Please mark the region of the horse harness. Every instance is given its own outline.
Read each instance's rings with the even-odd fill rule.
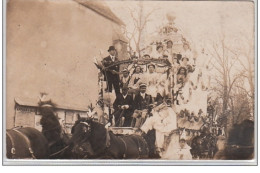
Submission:
[[[125,149],[123,156],[124,159],[126,157],[127,147],[125,140],[121,137],[118,138],[124,143]]]
[[[128,147],[127,149],[127,145],[124,139],[122,139],[124,138],[119,136],[119,139],[124,143],[125,149],[123,156],[123,158],[126,158],[126,154]],[[139,158],[141,155],[142,150],[140,145],[139,140],[137,140],[138,146],[138,152]],[[146,144],[146,141],[141,137],[141,138]]]
[[[31,143],[27,136],[23,134],[23,133],[16,129],[11,129],[16,132],[25,140],[28,147],[28,149],[31,155],[32,159],[36,159],[36,158],[33,151],[31,147]],[[12,145],[11,151],[12,157],[14,160],[14,156],[16,153],[14,140],[11,134],[10,135],[8,131],[6,131],[6,133],[10,140]]]
[[[108,154],[108,151],[111,145],[111,141],[110,143],[111,138],[108,130],[106,128],[106,142],[105,140],[106,147],[104,151],[104,154]],[[123,137],[118,136],[119,139],[123,142],[124,146],[125,150],[124,148],[123,158],[126,158],[126,154],[128,150],[127,145],[124,139],[123,138]],[[141,152],[141,150],[142,152],[139,141],[137,141],[138,143],[138,147],[139,157]],[[85,124],[87,127],[88,128],[91,130],[89,124],[86,122],[80,122],[81,124]],[[143,140],[145,141],[144,138]]]

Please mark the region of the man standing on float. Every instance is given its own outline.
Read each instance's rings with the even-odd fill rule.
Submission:
[[[110,46],[108,50],[108,51],[110,55],[104,58],[103,61],[103,65],[110,68],[105,69],[104,73],[105,79],[107,82],[107,86],[106,91],[108,92],[112,92],[112,87],[113,85],[116,94],[117,96],[120,92],[119,81],[120,83],[119,74],[119,65],[110,66],[113,65],[117,60],[118,62],[118,58],[116,56],[116,50],[114,46]]]

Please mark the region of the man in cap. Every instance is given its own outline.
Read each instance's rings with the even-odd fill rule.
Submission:
[[[172,132],[176,131],[177,127],[177,116],[172,107],[168,107],[167,104],[162,101],[160,102],[159,100],[156,105],[151,112],[152,114],[153,115],[148,118],[147,119],[141,128],[141,130],[145,133],[146,133],[150,130],[154,129],[155,131],[156,141],[157,150],[162,157],[163,151],[167,148],[165,145],[167,136],[169,136]]]
[[[120,80],[120,85],[121,89],[124,85],[127,86],[128,86],[131,78],[130,78],[128,69],[126,67],[125,70],[124,68],[122,72],[123,74],[123,75]]]
[[[123,126],[128,127],[131,125],[133,110],[133,99],[131,95],[128,95],[128,86],[126,85],[124,85],[122,89],[122,93],[118,94],[113,104],[113,107],[115,111],[115,114],[114,112],[116,126]]]
[[[140,128],[141,124],[142,125],[146,118],[148,114],[149,110],[150,107],[149,107],[152,103],[152,99],[151,95],[150,95],[146,93],[146,89],[147,87],[145,83],[140,83],[139,88],[140,92],[135,96],[134,102],[134,106],[135,110],[133,116],[132,127]],[[135,120],[135,124],[134,122]]]
[[[106,79],[107,83],[107,90],[108,92],[112,92],[112,87],[113,85],[116,95],[120,93],[120,89],[119,84],[120,80],[119,79],[119,65],[112,65],[118,60],[116,56],[116,50],[114,46],[110,46],[108,50],[108,51],[110,55],[104,58],[103,60],[103,64],[105,67],[112,66],[104,70],[105,81]]]
[[[145,59],[150,59],[150,55],[148,54],[144,54],[143,57]]]

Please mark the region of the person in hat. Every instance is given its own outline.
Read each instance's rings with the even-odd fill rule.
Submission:
[[[128,86],[131,78],[129,75],[129,72],[127,68],[125,68],[125,70],[124,68],[122,72],[123,74],[120,80],[120,87],[122,88],[124,86]]]
[[[150,59],[151,58],[149,54],[144,54],[143,57],[145,59]]]
[[[166,136],[169,136],[170,134],[171,133],[177,129],[177,116],[172,107],[168,107],[168,105],[164,102],[157,102],[151,112],[152,116],[151,116],[148,118],[147,119],[141,128],[141,130],[145,133],[146,133],[150,130],[154,129],[156,132],[155,131],[156,141],[157,150],[163,159],[164,156],[163,155],[166,148],[167,148],[165,142]]]
[[[133,121],[131,126],[133,127],[140,128],[143,123],[148,115],[150,106],[152,103],[152,99],[151,95],[147,94],[146,91],[147,85],[144,83],[140,83],[139,88],[140,92],[135,96],[134,103],[134,108]]]
[[[118,94],[113,104],[114,112],[115,122],[115,126],[119,126],[130,127],[132,119],[133,109],[133,100],[132,96],[128,94],[128,89],[129,89],[127,85],[124,85],[122,88],[122,93]]]
[[[107,82],[107,89],[105,89],[109,92],[112,92],[112,87],[114,87],[115,93],[118,94],[120,93],[120,89],[119,82],[120,82],[119,75],[119,65],[110,66],[113,65],[116,61],[117,63],[118,59],[116,55],[117,54],[116,50],[114,46],[110,46],[108,50],[109,54],[109,56],[105,57],[102,62],[103,62],[104,67],[112,66],[107,69],[104,70],[104,75],[105,79]]]

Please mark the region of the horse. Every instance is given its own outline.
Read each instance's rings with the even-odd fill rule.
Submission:
[[[148,158],[149,150],[146,142],[144,138],[138,135],[120,135],[118,136],[107,130],[104,125],[97,122],[90,118],[81,118],[76,122],[72,128],[72,136],[70,140],[73,146],[72,153],[80,159],[137,159],[142,158],[140,159]]]
[[[44,135],[41,132],[34,128],[30,127],[17,127],[15,128],[6,130],[6,155],[8,159],[47,159],[49,156],[49,151],[48,142]]]
[[[7,158],[12,159],[24,159],[28,158],[35,159],[67,159],[71,158],[71,149],[69,143],[69,139],[67,135],[63,132],[57,116],[54,114],[55,104],[50,101],[39,102],[39,110],[42,117],[40,123],[42,126],[42,132],[36,129],[31,127],[17,127],[10,129],[6,131],[6,140]]]
[[[209,132],[207,128],[206,130],[202,131],[201,135],[194,137],[191,142],[191,153],[193,157],[193,158],[206,159],[212,159],[216,153],[217,151],[217,145],[216,147],[217,141],[217,137],[210,133]]]
[[[64,132],[56,115],[54,110],[55,108],[55,104],[50,101],[46,101],[48,102],[43,102],[39,103],[39,107],[40,113],[42,116],[40,120],[40,123],[42,127],[42,134],[44,135],[48,142],[49,150],[50,156],[49,154],[49,159],[70,159],[71,157],[71,152],[69,144],[69,139],[68,135]]]
[[[221,144],[219,141],[218,147],[219,151],[215,155],[214,159],[229,160],[250,160],[254,158],[254,122],[251,120],[246,119],[248,120],[245,120],[239,124],[234,124],[231,130],[229,131],[227,139],[222,141]]]

